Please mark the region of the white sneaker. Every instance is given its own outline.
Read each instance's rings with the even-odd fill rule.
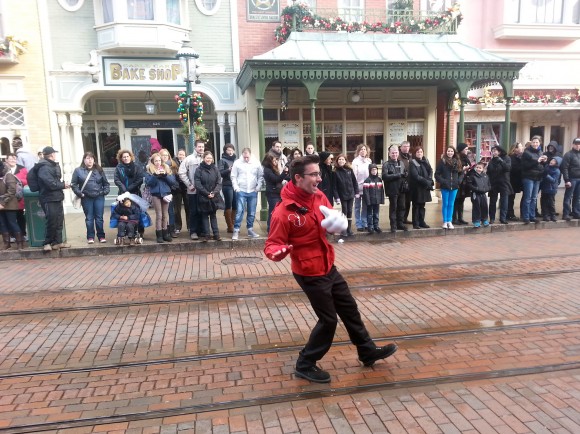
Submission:
[[[447,223],[447,228],[453,230],[451,229],[455,229],[452,223],[450,222]]]
[[[190,235],[190,239],[193,240],[198,240],[199,238],[197,234],[198,233],[193,233]]]
[[[442,224],[442,228],[444,229],[448,229],[448,224],[449,223],[445,222]]]
[[[254,232],[253,228],[249,228],[248,231],[248,238],[258,238],[261,236],[255,232]]]
[[[234,229],[233,235],[232,236],[232,240],[238,240],[239,234],[239,229]]]

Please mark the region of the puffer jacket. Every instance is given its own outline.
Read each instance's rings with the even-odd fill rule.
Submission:
[[[486,173],[482,172],[483,173],[477,173],[474,169],[471,178],[471,188],[474,193],[484,194],[490,191],[491,187],[489,179]]]
[[[64,200],[64,194],[63,189],[65,189],[65,183],[61,179],[62,175],[60,165],[56,162],[51,160],[43,159],[38,162],[39,166],[37,170],[37,175],[39,183],[39,199],[41,203],[54,202],[59,202]]]
[[[377,175],[371,175],[363,182],[363,199],[365,204],[368,205],[384,204],[385,200],[385,194],[381,178]]]
[[[538,158],[542,156],[542,152],[539,148],[536,150],[530,146],[524,150],[522,157],[522,179],[529,179],[535,181],[539,181],[542,179],[544,171],[544,164],[538,162]]]
[[[540,184],[540,189],[543,194],[556,194],[561,180],[561,173],[560,169],[556,166],[546,166],[544,174],[542,180]],[[559,156],[554,158],[560,158]]]
[[[128,221],[134,223],[138,223],[139,221],[141,211],[139,206],[132,202],[130,207],[124,206],[121,202],[115,206],[111,218],[119,220],[121,216],[128,216]]]
[[[204,162],[202,162],[195,172],[194,181],[198,197],[198,202],[201,212],[211,213],[217,209],[217,205],[220,201],[221,197],[220,192],[222,188],[222,179],[219,171],[215,164],[211,164],[209,165]],[[214,197],[211,199],[208,197],[210,193],[214,193]],[[209,203],[213,201],[213,205]]]
[[[457,159],[453,158],[450,165],[445,159],[441,159],[438,164],[436,169],[435,176],[436,181],[439,183],[441,189],[454,190],[459,188],[460,178],[462,174],[462,167],[458,166],[462,163]]]
[[[159,175],[148,173],[146,177],[146,184],[150,189],[151,195],[157,197],[162,198],[167,195],[172,194],[172,188],[174,189],[178,187],[177,181],[174,175],[169,174]]]
[[[90,172],[87,168],[81,167],[77,167],[73,173],[71,181],[71,188],[77,197],[82,197],[95,198],[101,196],[106,196],[110,190],[110,185],[103,172],[93,169],[89,179],[81,193],[81,189]]]
[[[487,167],[487,174],[489,178],[491,186],[491,192],[503,194],[513,194],[514,192],[510,182],[511,160],[504,152],[497,157],[491,159]]]
[[[565,182],[568,182],[572,179],[580,179],[580,152],[573,149],[564,154],[560,168]]]
[[[334,175],[334,188],[333,188],[335,196],[337,197],[342,201],[346,201],[354,199],[355,195],[358,194],[358,183],[352,169],[348,169],[343,167],[337,166]]]
[[[236,155],[234,154],[230,156],[224,153],[219,161],[218,166],[219,171],[222,178],[222,186],[232,186],[231,175],[231,169],[236,159]]]

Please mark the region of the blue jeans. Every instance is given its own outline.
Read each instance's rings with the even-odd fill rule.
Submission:
[[[441,189],[442,203],[442,215],[443,223],[452,222],[454,205],[458,190],[457,189],[451,190],[445,189]]]
[[[239,230],[240,228],[244,213],[247,208],[247,214],[246,218],[247,228],[249,229],[253,228],[257,204],[257,192],[247,193],[240,191],[236,193],[237,197],[236,218],[235,216],[234,230]]]
[[[103,226],[103,216],[105,200],[105,196],[99,196],[95,198],[83,197],[81,200],[82,207],[84,212],[87,232],[87,238],[95,238],[95,225],[96,227],[96,234],[98,238],[105,238],[105,234]]]
[[[4,210],[0,212],[0,233],[8,233],[12,234],[21,233],[21,229],[17,222],[17,218],[18,210]]]
[[[536,219],[535,212],[537,205],[537,197],[539,191],[540,181],[536,181],[531,179],[524,178],[522,179],[523,189],[523,194],[521,208],[521,216],[522,220],[528,221]]]
[[[563,202],[563,217],[567,217],[571,215],[575,217],[580,217],[580,179],[569,179],[572,185],[570,188],[566,188],[565,190]]]
[[[267,230],[268,234],[270,229],[271,216],[274,209],[279,202],[281,202],[281,198],[280,195],[267,195],[268,209]]]
[[[354,198],[355,204],[354,203],[355,210],[355,222],[357,229],[363,228],[367,228],[367,207],[361,194],[360,198]]]

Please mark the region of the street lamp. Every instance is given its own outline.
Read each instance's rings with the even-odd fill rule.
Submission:
[[[189,114],[190,109],[192,88],[191,83],[199,84],[202,82],[198,79],[200,75],[196,60],[199,58],[199,54],[192,48],[190,41],[187,39],[183,41],[182,46],[175,56],[180,62],[180,68],[183,79],[186,84],[186,89],[187,97],[186,104],[188,116],[187,120],[189,129],[189,136],[188,153],[193,153],[194,147],[194,133],[190,115]]]

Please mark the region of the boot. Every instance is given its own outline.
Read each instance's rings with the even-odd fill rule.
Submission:
[[[19,250],[21,250],[25,248],[24,243],[24,238],[22,233],[21,232],[17,232],[16,234],[15,232],[15,236],[17,248]]]
[[[462,225],[468,225],[468,222],[463,219],[463,214],[464,210],[463,207],[457,209],[457,220],[455,224]]]
[[[157,230],[155,231],[156,235],[156,239],[157,243],[162,243],[164,242],[163,233],[161,230]]]
[[[162,229],[162,237],[164,241],[168,242],[172,242],[172,238],[168,229],[164,229],[163,231]]]
[[[3,246],[2,250],[5,250],[10,249],[11,246],[10,237],[9,233],[2,233],[3,241]]]
[[[352,223],[352,219],[348,219],[347,229],[346,232],[347,236],[354,236],[354,234],[351,229]]]
[[[213,239],[216,241],[221,241],[222,239],[219,233],[215,234],[214,233]]]
[[[233,233],[233,223],[234,225],[233,218],[233,211],[232,209],[228,209],[224,211],[224,214],[227,227],[227,233]]]
[[[169,225],[168,230],[169,228],[169,232],[172,238],[177,238],[178,236],[175,230],[175,225]]]

